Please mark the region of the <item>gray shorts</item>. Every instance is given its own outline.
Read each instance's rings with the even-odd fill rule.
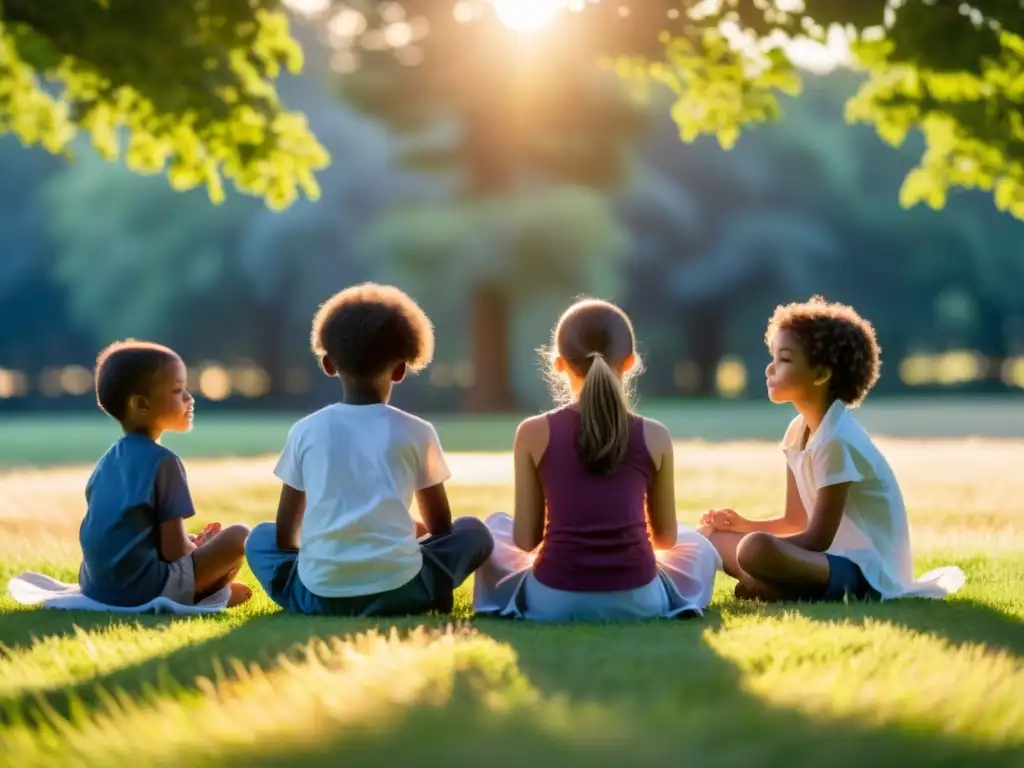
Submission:
[[[527,576],[523,585],[525,608],[524,617],[531,620],[564,622],[569,621],[623,621],[637,619],[648,619],[667,616],[671,611],[670,597],[665,584],[659,573],[648,585],[633,589],[611,592],[574,592],[550,588],[538,581],[531,572]]]
[[[193,559],[191,553],[169,564],[169,572],[167,581],[160,595],[178,604],[190,606],[195,604],[195,576]]]

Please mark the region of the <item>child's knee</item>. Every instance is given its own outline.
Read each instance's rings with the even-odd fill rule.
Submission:
[[[233,524],[223,529],[218,536],[232,552],[236,553],[239,559],[244,558],[247,539],[250,535],[250,528],[243,524]]]
[[[770,567],[776,557],[778,550],[776,537],[763,532],[754,532],[743,537],[738,544],[736,550],[736,559],[740,569],[755,576]]]
[[[494,539],[492,533],[484,522],[476,518],[467,517],[457,519],[453,524],[464,538],[467,546],[482,563],[490,557],[494,548]]]
[[[244,545],[244,550],[247,557],[251,552],[256,551],[265,550],[270,544],[276,549],[276,523],[272,522],[263,522],[258,524],[248,532]]]

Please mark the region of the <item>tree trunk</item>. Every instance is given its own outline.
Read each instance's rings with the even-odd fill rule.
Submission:
[[[284,386],[287,363],[286,351],[288,324],[284,319],[287,315],[287,303],[284,297],[290,294],[282,293],[281,298],[258,304],[252,314],[252,320],[256,335],[256,349],[255,362],[266,372],[268,389],[265,395],[259,400],[259,404],[266,408],[275,408],[286,402],[286,394]]]
[[[695,393],[699,396],[717,396],[716,377],[718,363],[724,355],[725,314],[724,310],[725,302],[714,301],[701,304],[688,313],[688,321],[691,359],[699,369],[699,384]]]
[[[496,412],[512,410],[516,404],[511,385],[509,349],[509,309],[506,295],[500,286],[483,284],[475,287],[471,299],[472,358],[474,370],[474,383],[469,392],[468,405],[472,412]]]

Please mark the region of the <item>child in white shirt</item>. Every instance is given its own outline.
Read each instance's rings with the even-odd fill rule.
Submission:
[[[494,542],[484,523],[474,518],[452,519],[444,484],[450,475],[433,425],[387,404],[393,388],[410,370],[419,371],[431,361],[434,339],[430,320],[410,297],[395,287],[365,284],[341,291],[322,305],[313,321],[311,344],[325,373],[341,379],[343,399],[299,420],[291,429],[275,469],[282,486],[276,523],[262,523],[252,531],[245,547],[249,565],[271,598],[285,610],[301,613],[355,616],[386,616],[452,611],[454,590],[490,556]],[[424,522],[416,523],[408,512],[414,496]]]
[[[785,514],[780,518],[752,522],[729,509],[711,510],[704,516],[702,529],[722,556],[725,571],[739,580],[736,597],[768,601],[799,600],[889,599],[910,596],[941,598],[959,589],[966,579],[956,567],[940,568],[915,581],[906,508],[898,483],[886,459],[848,409],[858,405],[877,381],[880,367],[879,349],[873,327],[850,307],[814,297],[811,301],[778,307],[769,322],[766,339],[773,358],[765,373],[769,399],[775,403],[792,403],[798,413],[787,430],[781,445],[788,464]]]

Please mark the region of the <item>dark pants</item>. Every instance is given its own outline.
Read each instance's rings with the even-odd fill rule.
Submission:
[[[432,536],[420,542],[424,565],[413,579],[396,589],[371,595],[344,597],[321,597],[310,592],[298,578],[298,551],[281,552],[276,545],[276,523],[263,523],[256,526],[248,537],[245,547],[247,561],[257,579],[274,602],[287,611],[298,613],[357,617],[378,617],[422,614],[431,611],[449,613],[453,607],[455,589],[490,557],[494,545],[492,536],[484,523],[477,519],[465,517],[454,520],[451,532],[441,536]]]

